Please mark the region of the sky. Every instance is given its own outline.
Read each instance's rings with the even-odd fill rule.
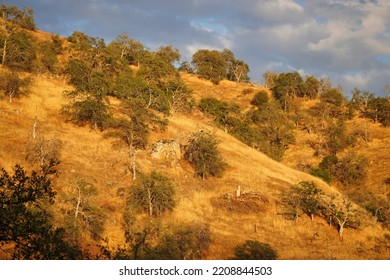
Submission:
[[[250,75],[252,82],[263,84],[262,75],[265,71],[286,72],[297,71],[302,75],[314,75],[318,77],[329,77],[334,85],[342,85],[347,96],[354,87],[384,96],[384,87],[390,84],[390,0],[137,0],[66,0],[62,1],[50,0],[13,0],[4,2],[8,5],[24,6],[34,8],[36,25],[39,29],[64,36],[69,36],[74,31],[81,31],[90,36],[104,38],[107,44],[121,33],[126,33],[132,38],[153,50],[163,45],[171,45],[179,49],[183,60],[191,61],[192,54],[200,49],[230,49],[238,59],[244,60],[250,67]]]

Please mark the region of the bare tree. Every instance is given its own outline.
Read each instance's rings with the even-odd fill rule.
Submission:
[[[58,139],[46,139],[42,136],[43,137],[33,138],[29,140],[26,146],[26,158],[30,163],[39,165],[41,171],[45,174],[51,173],[53,166],[60,162],[60,153],[62,142]]]
[[[98,194],[97,190],[93,185],[82,179],[80,179],[69,188],[62,193],[62,201],[64,199],[63,210],[67,215],[67,224],[72,233],[73,242],[78,244],[77,240],[80,236],[81,231],[85,230],[90,232],[92,238],[97,239],[99,238],[104,230],[104,224],[106,216],[103,213],[95,204],[96,196]]]

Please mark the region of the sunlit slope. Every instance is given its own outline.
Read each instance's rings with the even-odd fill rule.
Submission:
[[[298,224],[287,220],[281,215],[280,193],[291,185],[304,180],[314,181],[327,193],[338,192],[316,178],[288,167],[269,158],[260,152],[249,147],[213,125],[211,120],[198,111],[186,114],[176,113],[169,117],[169,124],[165,132],[152,132],[148,148],[139,154],[137,162],[138,170],[144,171],[157,170],[168,175],[175,181],[177,206],[173,213],[166,214],[163,218],[164,222],[191,223],[195,221],[210,224],[212,243],[206,259],[223,259],[232,257],[234,247],[248,239],[254,239],[271,244],[279,253],[281,259],[367,259],[389,258],[389,252],[383,240],[384,232],[379,225],[369,222],[360,230],[346,229],[344,242],[339,240],[336,229],[328,226],[324,220],[317,218],[312,222],[305,216]],[[37,137],[61,140],[61,163],[59,167],[59,176],[54,179],[54,187],[57,192],[57,198],[54,210],[59,212],[55,219],[57,224],[61,225],[64,205],[64,194],[70,191],[74,185],[83,180],[95,186],[98,192],[93,201],[109,217],[106,222],[104,235],[112,246],[120,245],[124,240],[124,234],[122,217],[126,202],[124,197],[118,195],[120,190],[129,188],[132,183],[131,176],[126,165],[128,161],[126,149],[117,146],[113,140],[106,137],[104,132],[96,131],[88,127],[79,127],[65,121],[64,117],[60,115],[61,106],[67,102],[63,97],[62,92],[72,88],[61,80],[35,75],[31,96],[16,100],[11,104],[4,100],[0,101],[0,166],[10,171],[16,163],[33,168],[25,159],[26,144],[30,141],[35,117],[37,117]],[[219,149],[228,166],[225,175],[221,178],[211,178],[204,180],[194,176],[194,169],[183,159],[173,166],[166,162],[153,159],[149,153],[154,143],[162,139],[175,140],[185,145],[192,133],[202,129],[213,131],[220,142]],[[193,91],[196,99],[212,96],[234,101],[247,108],[254,93],[243,95],[241,90],[252,87],[223,81],[220,85],[216,86],[188,74],[182,78]],[[252,196],[235,197],[238,186],[245,193],[254,195],[255,203]],[[255,90],[262,88],[254,86]]]

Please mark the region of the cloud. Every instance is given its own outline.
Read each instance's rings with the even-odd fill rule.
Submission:
[[[256,16],[265,21],[269,23],[273,23],[277,22],[279,23],[288,22],[293,23],[301,22],[304,15],[304,9],[298,4],[291,0],[267,0],[263,1],[255,1],[254,7],[248,7],[252,8]]]
[[[386,95],[384,90],[386,85],[383,81],[389,81],[390,73],[390,68],[386,69],[373,69],[366,71],[361,71],[356,73],[350,74],[346,74],[342,76],[339,82],[345,87],[350,88],[358,87],[360,89],[369,91],[381,95]]]

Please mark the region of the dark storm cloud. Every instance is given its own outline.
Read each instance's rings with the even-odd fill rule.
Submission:
[[[102,37],[108,42],[121,33],[125,33],[153,49],[161,45],[171,44],[179,49],[184,57],[190,60],[193,52],[200,48],[231,49],[237,57],[250,63],[252,80],[258,80],[265,70],[283,71],[296,70],[303,74],[325,75],[331,77],[334,82],[343,84],[348,92],[354,85],[380,94],[385,84],[390,82],[390,67],[389,63],[390,51],[390,0],[308,0],[304,1],[282,0],[219,0],[145,0],[141,1],[129,0],[101,0],[77,1],[29,0],[25,1],[15,0],[6,2],[10,5],[27,6],[34,9],[38,27],[43,30],[67,36],[77,29],[91,36]]]

